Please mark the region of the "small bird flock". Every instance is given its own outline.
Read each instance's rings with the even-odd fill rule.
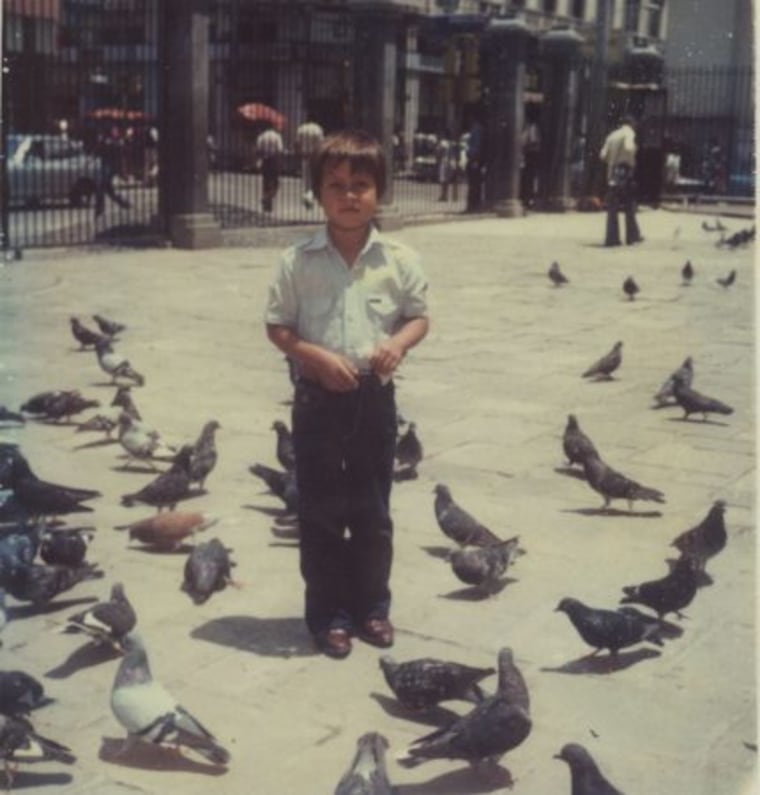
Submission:
[[[192,689],[182,687],[187,707],[160,680],[171,675],[165,655],[157,655],[154,672],[151,649],[161,649],[161,638],[138,631],[139,617],[128,596],[139,584],[133,573],[105,570],[95,561],[101,527],[69,522],[70,517],[93,513],[92,503],[105,498],[99,489],[43,480],[44,461],[29,461],[21,442],[0,440],[0,634],[9,622],[56,609],[56,605],[97,585],[101,595],[53,620],[61,634],[76,636],[114,668],[110,696],[111,719],[124,735],[117,757],[138,759],[141,746],[152,745],[170,758],[186,755],[197,763],[224,770],[247,752],[193,714]],[[119,505],[138,515],[110,529],[124,538],[129,550],[177,557],[176,582],[195,610],[202,611],[217,592],[244,586],[232,577],[236,564],[223,537],[198,538],[221,520],[204,510],[185,510],[181,503],[204,495],[219,458],[215,436],[222,426],[215,418],[198,422],[198,437],[175,444],[144,420],[135,403],[137,391],[150,389],[150,379],[119,351],[119,339],[129,332],[126,325],[93,313],[94,327],[71,315],[70,330],[79,348],[108,379],[98,387],[114,391],[109,402],[75,389],[52,389],[29,396],[17,410],[0,406],[0,428],[14,427],[18,436],[32,422],[91,437],[96,434],[104,452],[115,449],[114,469],[125,482]],[[412,769],[434,760],[467,766],[482,788],[468,786],[464,792],[495,791],[494,775],[501,785],[519,791],[519,771],[505,768],[504,759],[532,737],[531,690],[540,690],[543,673],[531,672],[529,689],[516,649],[504,643],[495,658],[476,666],[452,656],[446,658],[379,655],[377,681],[395,699],[397,720],[422,718],[430,727],[394,756],[400,766]],[[556,634],[565,636],[569,655],[581,644],[584,653],[564,666],[577,672],[614,675],[636,660],[664,655],[703,586],[713,583],[706,565],[728,545],[727,500],[718,498],[665,546],[663,554],[672,555],[661,571],[635,571],[604,604],[588,604],[581,577],[574,592],[546,605],[546,614],[565,613],[570,626],[556,625]],[[435,482],[426,516],[447,544],[443,565],[473,603],[499,604],[507,620],[510,588],[519,588],[520,556],[528,554],[518,534],[482,523],[477,506],[458,503],[454,484]],[[30,672],[0,669],[0,744],[8,790],[28,763],[48,762],[75,771],[80,750],[66,746],[66,737],[38,733],[32,715],[56,700]],[[611,518],[626,513],[612,504],[625,504],[629,515],[660,517],[660,510],[635,512],[636,504],[666,506],[665,488],[644,484],[614,468],[583,429],[577,415],[569,412],[561,441],[565,472],[601,504],[586,511]],[[335,779],[334,795],[391,795],[395,790],[386,760],[392,743],[383,733],[371,729],[357,738],[355,752]],[[247,469],[281,505],[278,518],[298,538],[298,494],[294,445],[287,423],[279,419],[272,422],[274,466],[253,461]],[[653,392],[653,409],[681,409],[680,421],[734,413],[728,403],[694,390],[696,356],[689,355]],[[575,795],[622,795],[607,764],[573,737],[553,754],[570,772],[566,791]],[[415,481],[428,465],[416,422],[398,417],[395,481]],[[594,385],[621,378],[624,342],[620,340],[576,376]],[[571,291],[573,282],[553,260],[548,273],[552,286]],[[679,272],[683,288],[694,285],[700,271],[688,260]],[[623,283],[623,293],[631,303],[643,292],[631,275]],[[722,234],[719,244],[734,248],[754,238],[731,244],[723,229],[704,228]],[[728,290],[737,278],[735,269],[717,283]],[[140,472],[151,479],[137,488],[130,481]],[[23,615],[9,610],[8,603],[23,605]],[[458,701],[458,713],[441,706]],[[636,781],[628,781],[625,792],[635,792]]]

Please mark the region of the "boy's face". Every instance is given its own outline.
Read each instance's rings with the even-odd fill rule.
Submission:
[[[336,165],[327,167],[323,175],[319,195],[319,199],[330,226],[343,231],[357,230],[368,226],[376,212],[378,203],[377,187],[374,177],[367,172],[357,171],[351,172],[348,161],[341,161]]]

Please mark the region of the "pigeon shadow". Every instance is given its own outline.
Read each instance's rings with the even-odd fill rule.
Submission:
[[[99,644],[88,642],[74,650],[64,662],[46,672],[45,676],[52,679],[65,679],[77,672],[115,659],[121,656],[119,652],[108,644]]]
[[[441,546],[423,546],[421,549],[437,559],[447,560],[451,555],[451,550],[449,547]]]
[[[554,472],[559,474],[577,479],[583,481],[587,480],[586,479],[584,471],[581,469],[574,468],[570,466],[563,466],[559,467],[555,467]]]
[[[606,674],[626,669],[647,659],[652,659],[661,656],[661,652],[650,648],[642,648],[627,652],[621,652],[615,657],[609,654],[598,656],[586,655],[556,667],[542,667],[540,671],[570,674]]]
[[[681,417],[669,417],[668,421],[672,422],[687,423],[697,423],[701,425],[710,425],[722,427],[729,427],[730,423],[709,419],[693,420],[688,417],[683,416]]]
[[[88,449],[98,448],[118,443],[118,438],[107,438],[107,437],[83,443],[78,445],[73,448],[74,451]]]
[[[373,692],[369,694],[389,716],[410,721],[419,724],[436,728],[454,721],[460,717],[455,711],[437,705],[427,710],[412,710],[406,707],[396,699],[383,694]]]
[[[298,526],[281,526],[273,525],[271,528],[271,532],[274,537],[278,539],[299,542],[300,540],[300,531]]]
[[[405,468],[396,470],[393,474],[393,478],[394,482],[402,482],[416,479],[419,477],[416,469],[407,467]]]
[[[29,604],[9,606],[6,611],[9,621],[17,620],[39,615],[43,615],[86,604],[90,604],[98,601],[97,597],[92,596],[90,597],[84,597],[72,598],[59,601],[51,601],[41,605]]]
[[[645,511],[628,511],[612,508],[602,508],[563,509],[563,512],[580,514],[586,516],[622,517],[639,518],[654,518],[662,516],[662,512],[657,510]]]
[[[298,656],[311,656],[318,653],[304,627],[302,618],[260,618],[249,615],[238,615],[212,619],[192,630],[190,636],[194,638],[258,654],[263,656],[288,658]]]
[[[490,597],[498,595],[507,585],[519,581],[515,578],[509,577],[504,577],[493,589],[487,592],[479,586],[470,586],[452,591],[445,594],[441,594],[440,598],[464,601],[485,601]]]
[[[125,739],[119,738],[103,737],[101,747],[98,756],[101,761],[121,766],[149,770],[171,772],[182,772],[202,774],[210,776],[219,776],[227,773],[227,767],[208,763],[200,763],[178,752],[173,749],[145,742],[138,742],[125,751]]]
[[[146,465],[139,465],[135,466],[128,463],[124,463],[116,466],[111,467],[111,470],[115,472],[126,472],[138,474],[148,474],[157,475],[164,471],[156,467],[149,467]]]
[[[513,787],[514,781],[509,771],[500,765],[479,772],[470,767],[445,773],[423,782],[414,784],[396,785],[395,792],[399,795],[476,795],[480,793],[495,792]]]
[[[292,516],[292,513],[285,508],[267,506],[250,504],[245,504],[240,507],[250,510],[254,510],[271,517],[280,518],[287,516]]]
[[[162,555],[185,554],[192,552],[195,545],[183,542],[175,546],[167,546],[143,544],[133,546],[129,544],[128,549],[137,551],[148,554]]]
[[[13,790],[54,785],[60,786],[68,784],[73,781],[73,776],[68,773],[47,773],[32,771],[20,771],[14,774],[13,781]]]

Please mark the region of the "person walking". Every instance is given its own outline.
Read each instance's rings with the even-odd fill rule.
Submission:
[[[272,212],[276,195],[279,189],[280,162],[284,149],[283,139],[279,131],[271,126],[258,135],[255,144],[256,155],[260,159],[262,180],[262,196],[261,203],[263,212]]]
[[[521,137],[522,170],[521,175],[521,199],[526,207],[533,207],[538,194],[538,178],[541,159],[541,135],[539,126],[535,117],[535,112],[526,113],[526,122]]]
[[[318,149],[324,137],[323,128],[307,114],[306,120],[297,128],[295,140],[296,150],[301,159],[303,194],[302,200],[306,209],[313,209],[315,202],[311,177],[311,159]]]
[[[95,152],[100,162],[99,174],[96,185],[95,212],[96,218],[102,216],[105,210],[105,197],[107,196],[122,208],[126,209],[131,207],[131,203],[125,198],[119,195],[114,188],[113,181],[116,174],[121,172],[123,144],[118,126],[114,125],[109,130],[98,137]]]
[[[618,220],[618,211],[623,210],[625,219],[626,245],[636,244],[643,241],[636,218],[636,205],[634,172],[637,148],[632,116],[625,115],[617,127],[609,133],[604,142],[600,155],[601,160],[605,162],[607,167],[607,220],[604,246],[617,246],[621,244]]]
[[[475,118],[470,127],[467,138],[466,148],[467,158],[466,173],[468,186],[466,204],[466,212],[480,212],[482,205],[482,198],[485,162],[483,125],[479,119]]]
[[[393,551],[393,526],[390,503],[397,423],[393,376],[408,350],[424,339],[428,329],[427,282],[416,252],[380,234],[373,220],[388,177],[382,145],[365,131],[342,131],[325,138],[313,160],[313,188],[327,221],[311,238],[286,250],[269,290],[264,319],[269,340],[296,364],[297,374],[292,414],[300,535],[300,569],[305,585],[305,621],[318,649],[331,658],[345,658],[350,652],[353,633],[374,646],[391,647],[395,634],[390,618],[391,593],[389,584]]]

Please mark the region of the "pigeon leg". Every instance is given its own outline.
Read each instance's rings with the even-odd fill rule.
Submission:
[[[130,733],[126,737],[120,748],[114,754],[115,757],[122,757],[133,749],[140,741],[138,737]]]

